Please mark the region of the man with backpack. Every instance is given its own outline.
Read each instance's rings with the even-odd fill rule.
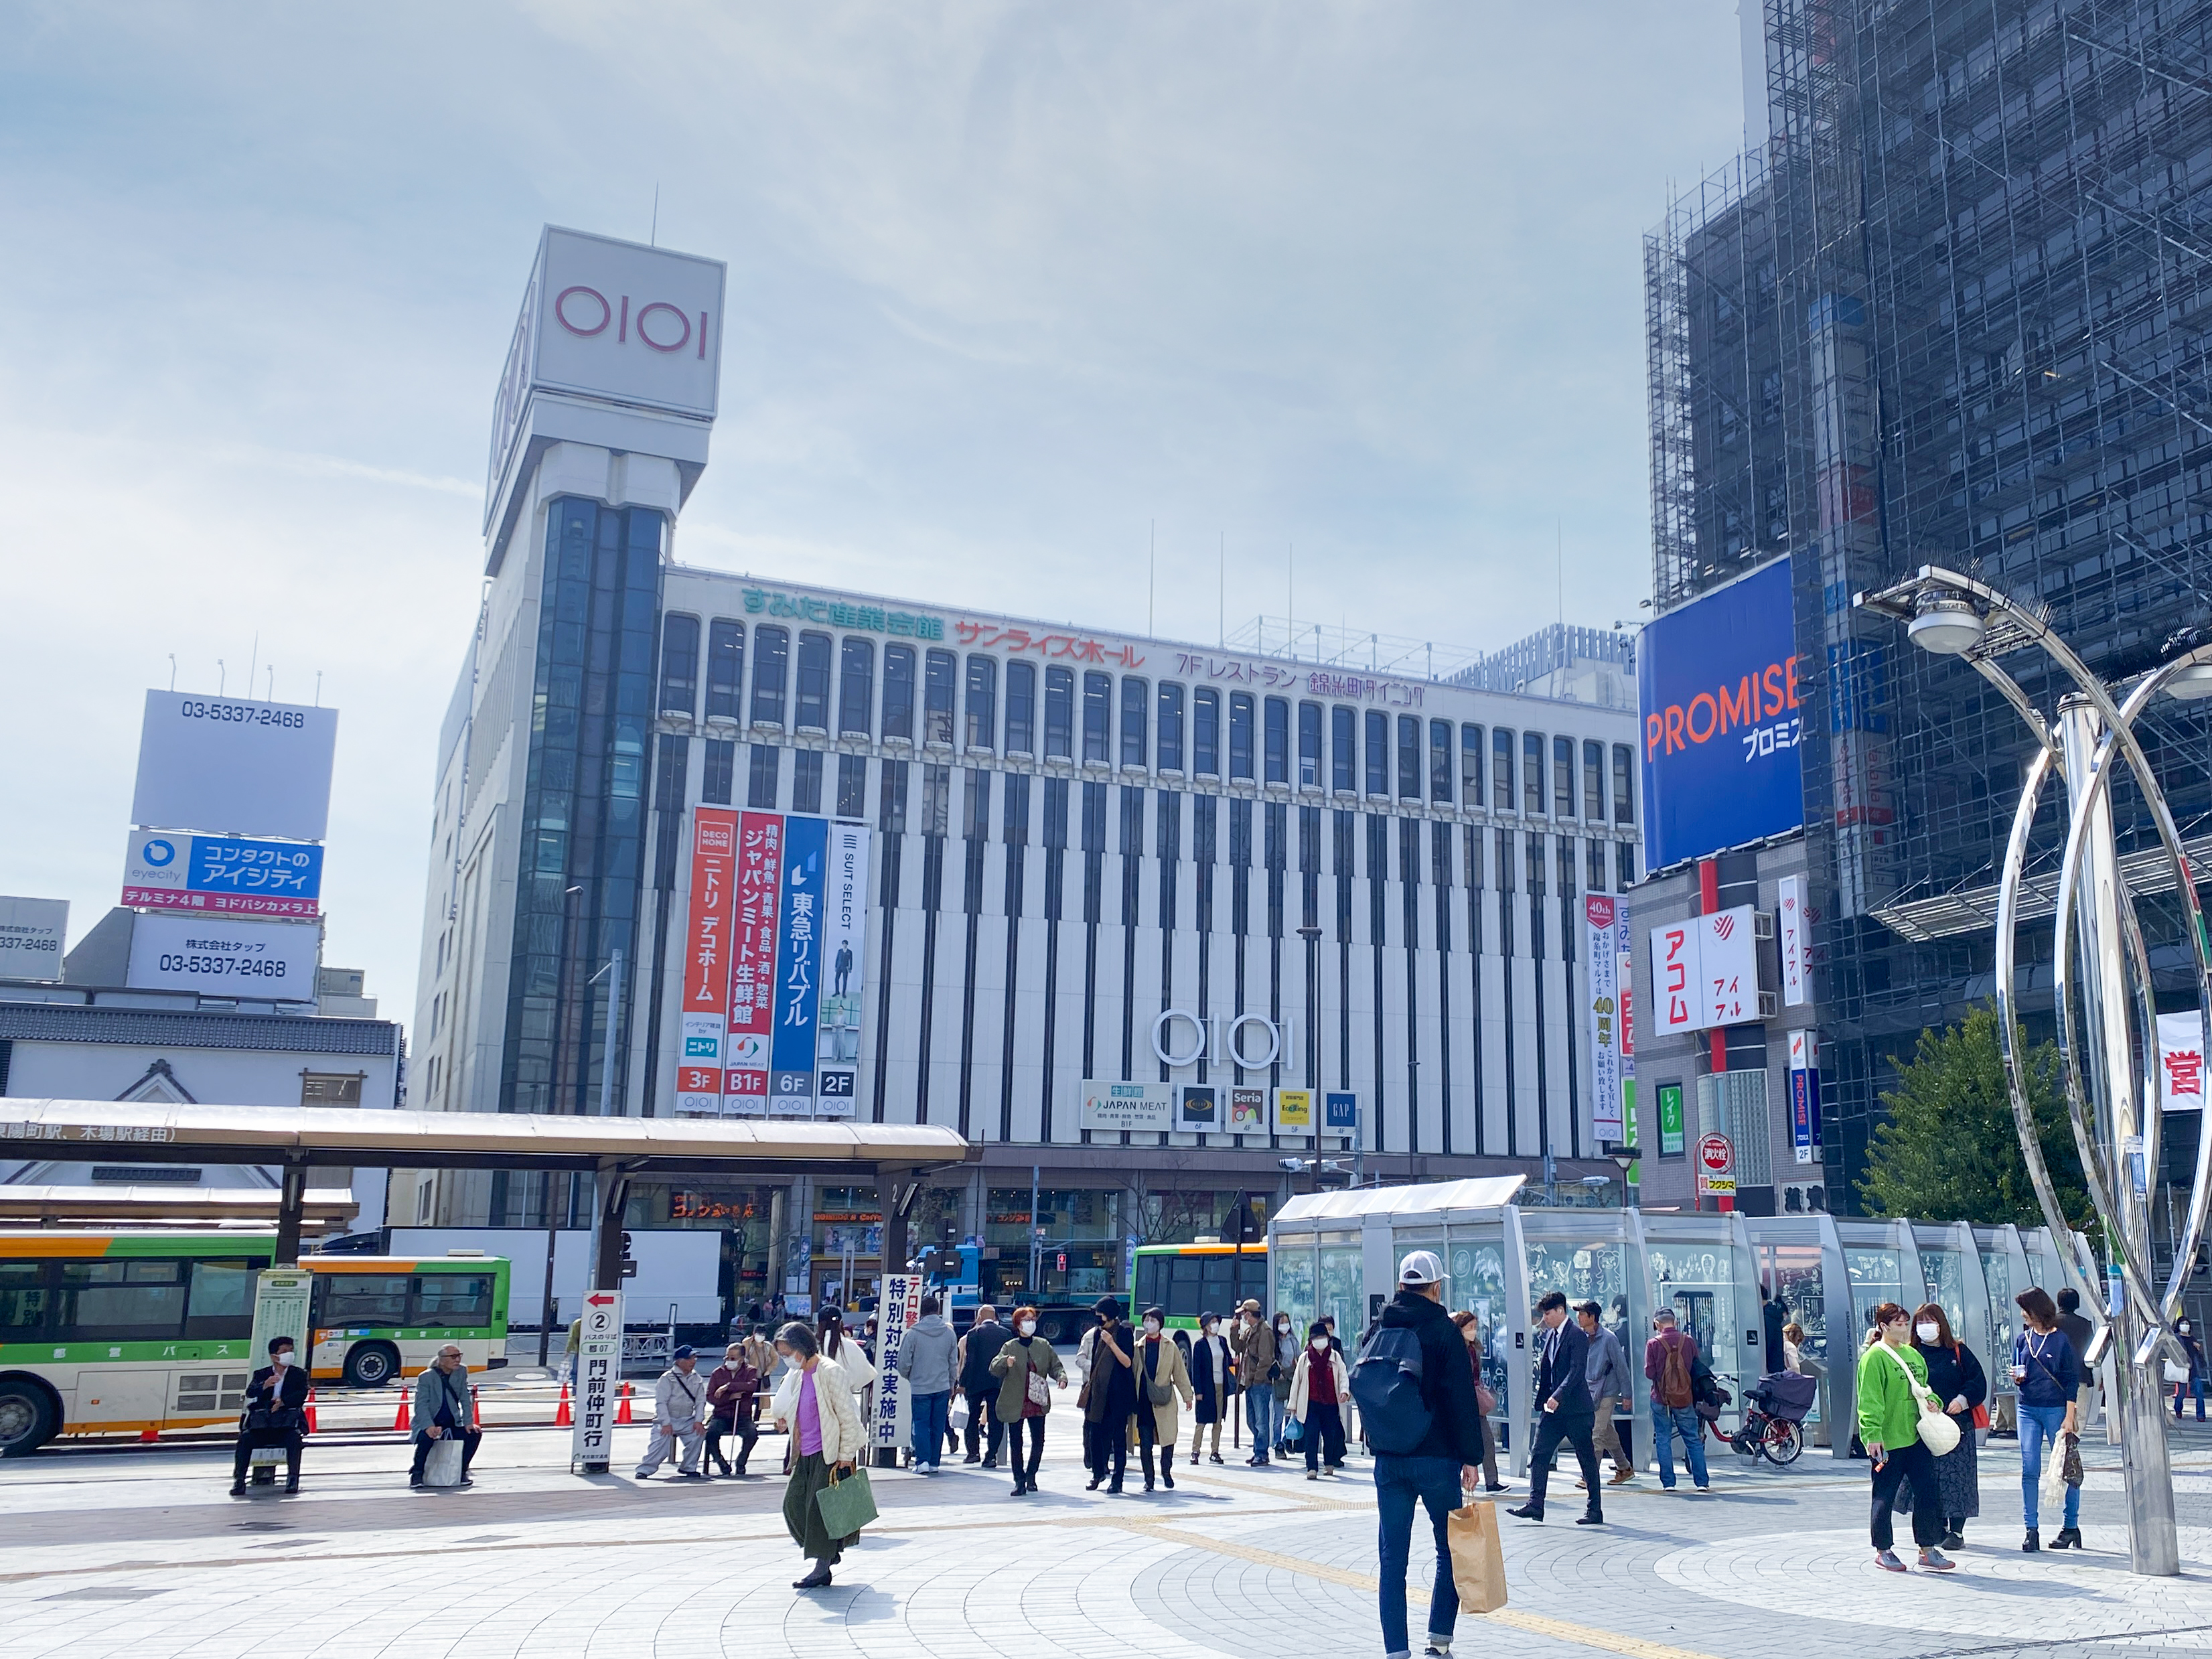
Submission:
[[[1437,1572],[1429,1606],[1427,1659],[1448,1659],[1459,1602],[1451,1570],[1447,1519],[1480,1480],[1480,1416],[1463,1339],[1443,1307],[1443,1267],[1433,1251],[1414,1250],[1401,1264],[1398,1295],[1384,1309],[1352,1369],[1350,1388],[1371,1451],[1379,1515],[1379,1605],[1386,1659],[1410,1659],[1406,1581],[1415,1509],[1425,1505],[1433,1528]]]
[[[1699,1357],[1696,1340],[1677,1328],[1674,1310],[1662,1307],[1653,1315],[1654,1336],[1647,1344],[1644,1370],[1651,1385],[1650,1408],[1662,1487],[1671,1492],[1675,1484],[1671,1438],[1680,1433],[1696,1490],[1703,1493],[1711,1490],[1703,1446],[1703,1425],[1695,1408],[1697,1392],[1694,1376]]]

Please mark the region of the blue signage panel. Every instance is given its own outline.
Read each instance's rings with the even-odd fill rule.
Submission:
[[[770,1042],[769,1110],[775,1113],[781,1102],[799,1104],[811,1111],[814,1093],[823,899],[828,823],[824,818],[790,816],[785,819],[783,891],[772,1009],[774,1023]]]
[[[1653,870],[1803,826],[1803,800],[1799,747],[1802,732],[1789,561],[1785,558],[1652,621],[1640,636],[1638,653],[1645,859]]]
[[[1349,1134],[1356,1132],[1358,1119],[1358,1097],[1354,1092],[1329,1091],[1324,1094],[1324,1113],[1323,1127],[1327,1132]]]

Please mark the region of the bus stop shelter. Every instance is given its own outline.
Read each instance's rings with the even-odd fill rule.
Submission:
[[[365,1167],[579,1172],[594,1176],[593,1284],[619,1283],[621,1221],[630,1182],[647,1177],[777,1179],[810,1174],[878,1185],[884,1193],[884,1261],[906,1261],[908,1214],[927,1173],[979,1159],[981,1150],[946,1127],[805,1121],[599,1117],[519,1114],[430,1113],[354,1108],[271,1108],[171,1103],[0,1098],[0,1149],[49,1158],[154,1164],[197,1159],[280,1167],[276,1261],[296,1263],[312,1171]]]

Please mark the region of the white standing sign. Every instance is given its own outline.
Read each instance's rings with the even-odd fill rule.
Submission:
[[[239,921],[191,913],[149,913],[137,915],[133,926],[126,982],[132,988],[185,990],[254,1000],[307,1002],[315,1000],[321,933],[319,924]]]
[[[579,1348],[573,1410],[572,1463],[588,1473],[606,1471],[611,1461],[613,1426],[623,1343],[623,1293],[618,1290],[592,1290],[585,1293],[579,1336]]]
[[[69,905],[66,900],[0,896],[0,977],[59,981],[63,975]]]
[[[146,696],[131,822],[139,826],[320,842],[326,832],[337,718],[335,709],[149,690]]]
[[[1787,876],[1778,881],[1778,923],[1782,1003],[1787,1006],[1802,1006],[1808,1000],[1807,966],[1808,924],[1805,911],[1805,881],[1802,876]]]
[[[910,1401],[897,1368],[898,1352],[907,1329],[919,1318],[924,1279],[920,1274],[894,1273],[884,1275],[878,1315],[878,1351],[875,1359],[878,1378],[869,1441],[877,1449],[895,1449],[906,1445],[911,1439]]]

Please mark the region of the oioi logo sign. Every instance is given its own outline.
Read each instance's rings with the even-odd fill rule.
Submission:
[[[615,326],[617,343],[627,343],[633,338],[652,350],[668,355],[683,350],[696,340],[696,356],[704,361],[712,313],[703,308],[696,313],[696,330],[691,315],[675,305],[659,299],[639,305],[633,317],[631,295],[619,295],[618,307],[596,289],[579,283],[560,291],[551,307],[555,320],[569,333],[581,338],[594,338]]]

